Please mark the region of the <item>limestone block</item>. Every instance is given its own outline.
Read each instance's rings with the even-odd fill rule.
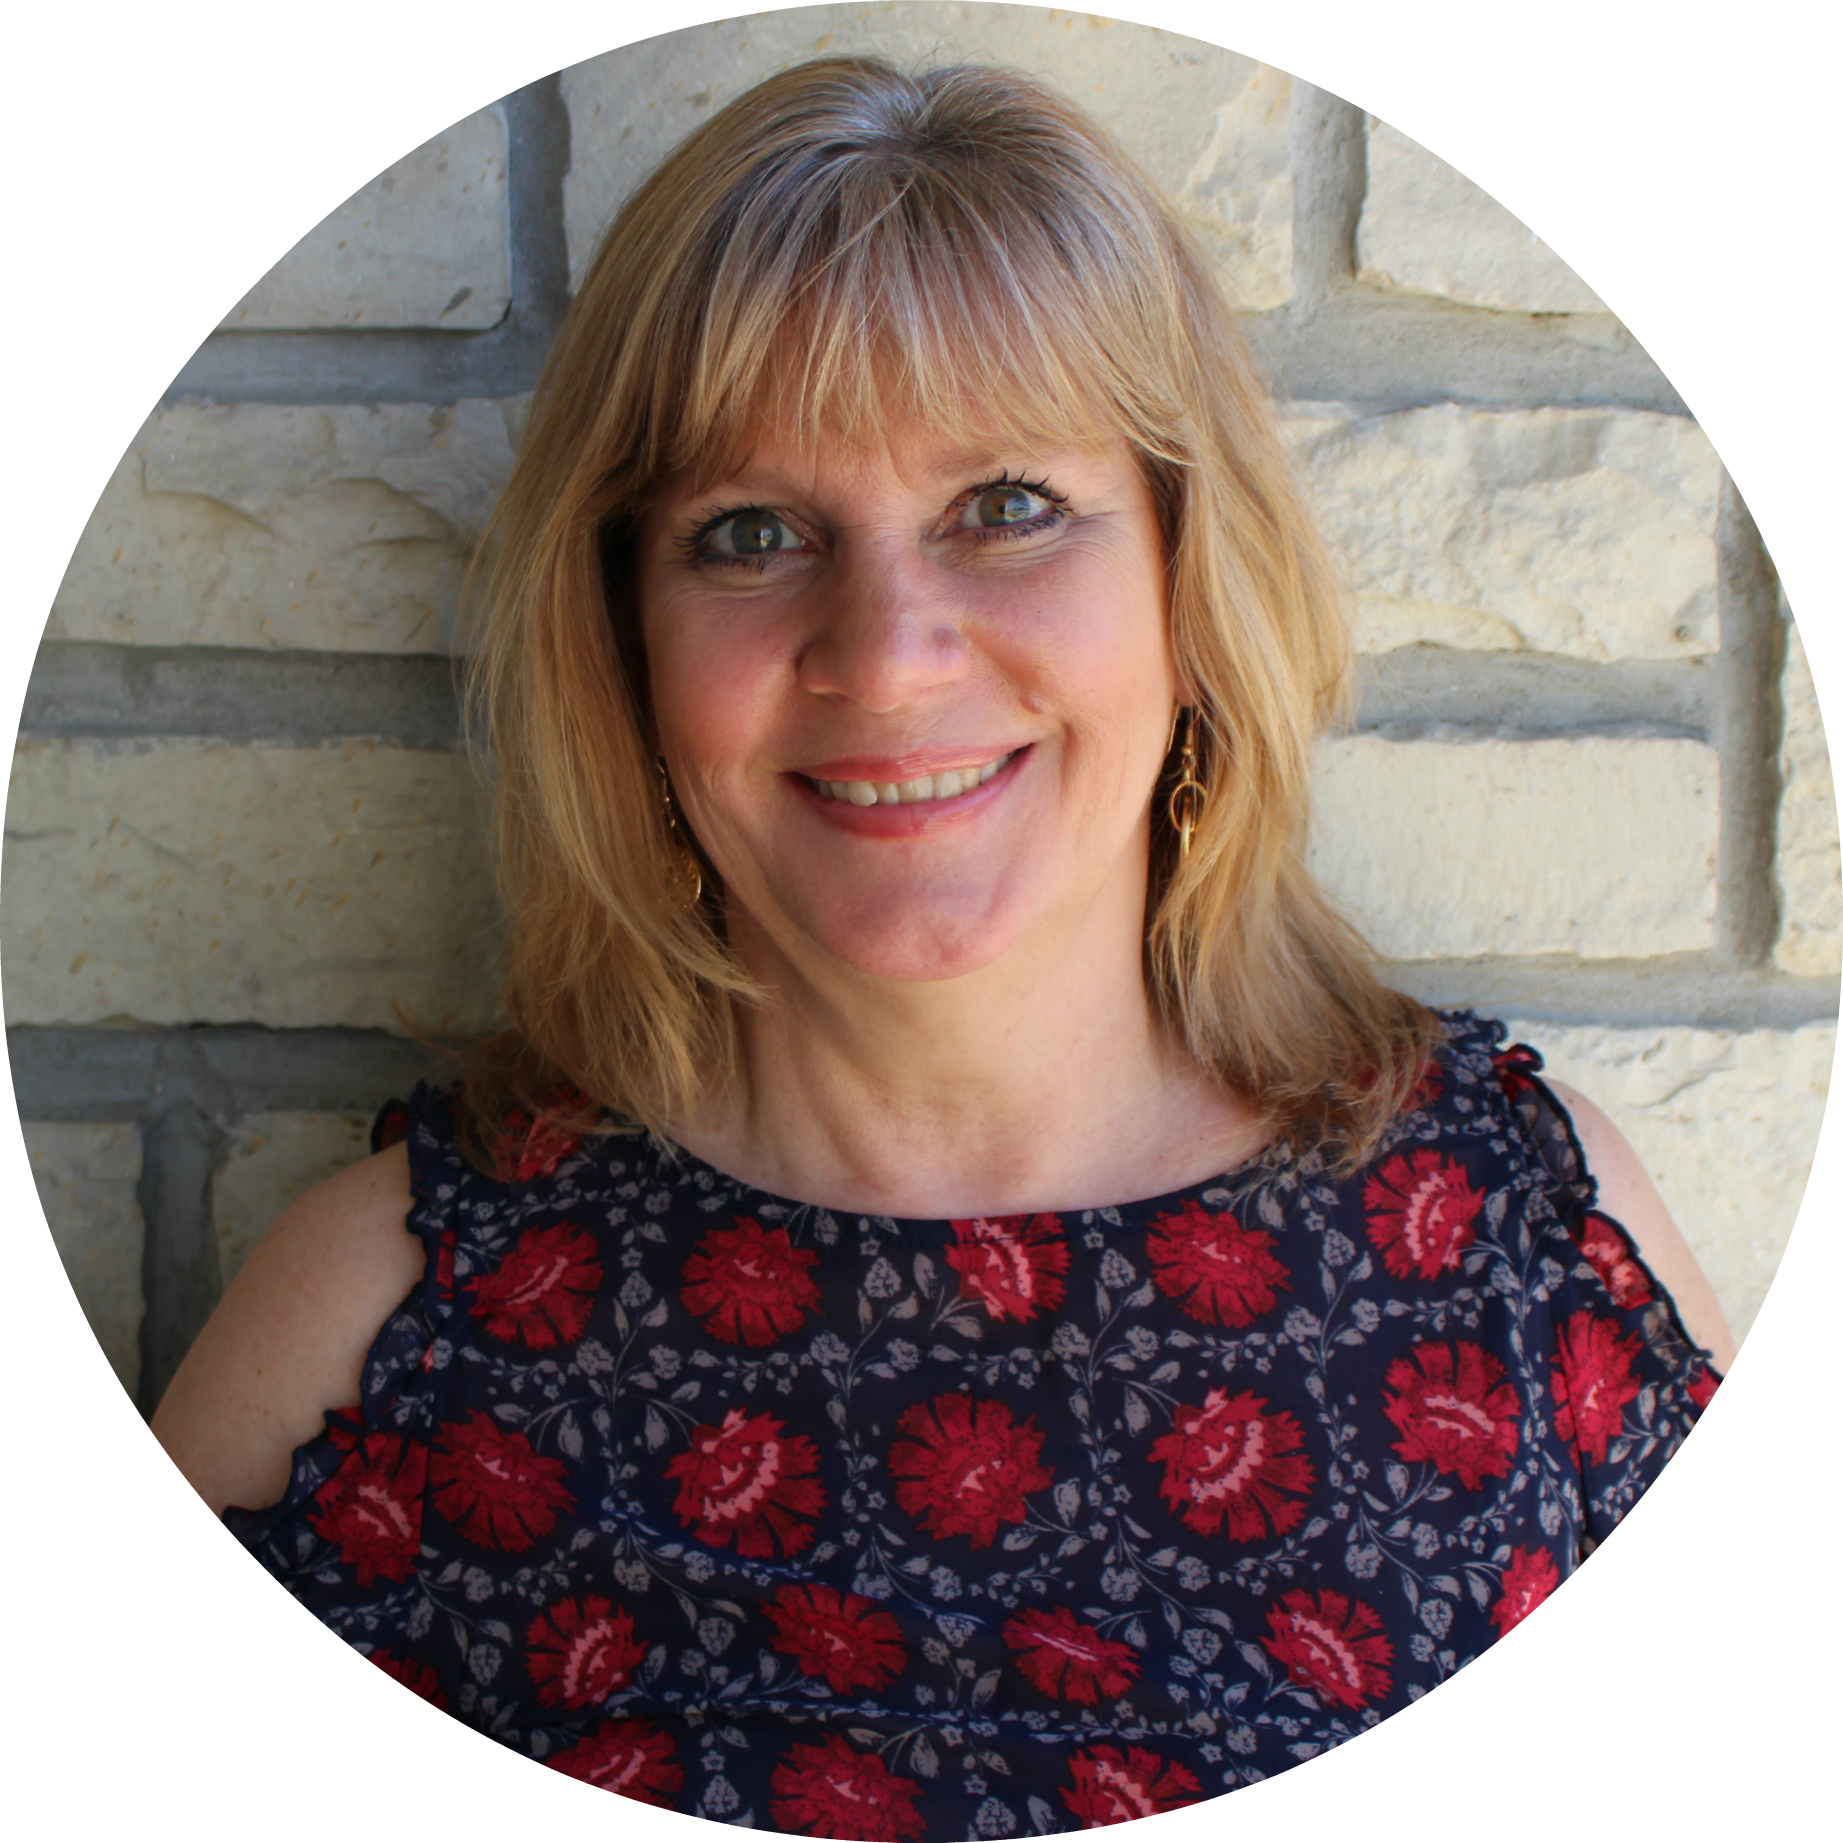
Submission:
[[[1819,1134],[1837,1039],[1834,1024],[1811,1024],[1794,1031],[1718,1032],[1682,1028],[1602,1029],[1518,1023],[1509,1028],[1542,1051],[1551,1074],[1588,1096],[1612,1118],[1637,1151],[1710,1280],[1737,1337],[1750,1329],[1794,1226]],[[1803,1232],[1823,1232],[1834,1225],[1812,1221]]]
[[[256,1243],[290,1202],[314,1185],[370,1155],[368,1114],[267,1113],[246,1116],[213,1179],[212,1202],[223,1281],[228,1286]]]
[[[1329,743],[1320,752],[1309,863],[1383,955],[1393,958],[1571,954],[1589,958],[1641,956],[1707,948],[1712,942],[1719,759],[1707,745],[1683,740],[1590,737],[1573,740],[1392,740],[1361,734]]]
[[[399,652],[447,650],[466,560],[512,464],[525,398],[427,406],[174,405],[154,413],[116,469],[79,542],[54,604],[47,637],[66,640]]]
[[[1368,186],[1358,232],[1357,257],[1360,279],[1373,285],[1444,297],[1483,307],[1545,313],[1605,312],[1605,304],[1546,244],[1486,192],[1404,134],[1371,117],[1368,140]]]
[[[1334,405],[1301,404],[1285,420],[1289,442],[1351,589],[1357,644],[1372,653],[1418,642],[1484,649],[1523,649],[1584,659],[1677,659],[1711,653],[1718,645],[1716,530],[1720,474],[1714,450],[1693,422],[1656,413],[1608,410],[1473,411],[1449,404],[1366,417]]]
[[[22,1125],[28,1155],[50,1231],[85,1318],[129,1396],[138,1390],[140,1365],[139,1336],[144,1307],[142,1283],[143,1223],[135,1191],[142,1167],[139,1130],[130,1124],[79,1124],[26,1121]]]
[[[303,330],[329,327],[483,329],[495,325],[509,308],[510,294],[506,222],[506,135],[498,112],[489,108],[464,118],[381,173],[318,224],[239,302],[222,324],[228,330]]]
[[[1838,812],[1823,723],[1802,643],[1795,628],[1790,631],[1782,683],[1785,723],[1780,759],[1782,782],[1776,862],[1781,908],[1781,929],[1774,962],[1790,974],[1835,976],[1843,962],[1843,857],[1839,849]]]
[[[0,962],[11,1023],[84,1023],[121,1017],[151,1024],[247,1021],[274,1026],[339,1025],[393,1027],[393,998],[424,1023],[470,1029],[492,1019],[495,908],[485,864],[478,781],[465,757],[363,744],[296,749],[174,743],[122,749],[27,739],[17,749],[7,823]]]
[[[562,76],[571,121],[572,161],[566,187],[566,220],[572,276],[578,283],[605,228],[632,189],[692,128],[761,78],[817,55],[882,54],[911,70],[949,62],[997,62],[1028,71],[1056,85],[1107,125],[1187,207],[1238,303],[1256,310],[1280,305],[1290,294],[1292,198],[1288,151],[1291,79],[1232,52],[1171,33],[1085,14],[1003,5],[900,0],[895,4],[814,6],[764,13],[669,33],[577,65]]]

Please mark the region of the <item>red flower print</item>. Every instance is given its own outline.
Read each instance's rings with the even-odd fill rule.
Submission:
[[[346,1458],[315,1494],[316,1513],[309,1517],[310,1526],[322,1537],[338,1547],[341,1561],[355,1569],[358,1585],[368,1586],[378,1579],[403,1580],[412,1572],[420,1549],[423,1498],[428,1472],[428,1450],[422,1445],[387,1433],[372,1433],[353,1444]]]
[[[1508,1097],[1516,1101],[1533,1086],[1530,1077],[1542,1067],[1541,1058],[1526,1045],[1516,1044],[1492,1055],[1491,1061],[1500,1085]]]
[[[526,1632],[527,1668],[540,1704],[578,1709],[600,1704],[624,1685],[645,1655],[645,1647],[634,1639],[632,1617],[600,1596],[563,1599],[531,1620]]]
[[[501,1428],[487,1412],[473,1410],[466,1425],[452,1423],[439,1430],[430,1462],[435,1507],[469,1543],[508,1552],[521,1552],[551,1532],[560,1511],[575,1509],[575,1497],[561,1481],[567,1470],[563,1461],[538,1455],[522,1433]]]
[[[783,1557],[799,1553],[813,1541],[813,1526],[802,1519],[818,1517],[825,1505],[824,1489],[816,1477],[818,1452],[806,1436],[784,1434],[784,1422],[766,1414],[748,1416],[739,1408],[729,1409],[720,1425],[700,1425],[692,1431],[689,1449],[668,1462],[665,1475],[681,1481],[673,1511],[702,1541],[719,1547],[734,1542],[739,1555],[770,1558],[778,1545]]]
[[[965,1534],[976,1549],[995,1542],[1000,1526],[1026,1519],[1025,1495],[1053,1484],[1053,1473],[1038,1464],[1043,1437],[1028,1416],[1020,1427],[1005,1404],[952,1392],[909,1407],[898,1419],[888,1462],[900,1508],[936,1538]]]
[[[380,1648],[368,1654],[370,1661],[392,1678],[439,1709],[447,1712],[450,1706],[434,1669],[424,1660],[399,1658],[387,1648]]]
[[[401,1101],[390,1101],[377,1115],[371,1128],[370,1141],[373,1153],[379,1153],[404,1141],[408,1137],[409,1115],[407,1107]]]
[[[510,1109],[491,1148],[491,1162],[501,1182],[508,1184],[525,1184],[548,1174],[580,1145],[584,1133],[576,1127],[562,1123],[571,1117],[584,1118],[593,1111],[593,1103],[575,1087],[564,1084],[543,1097],[539,1106],[547,1117],[536,1117],[525,1108]]]
[[[519,1342],[536,1351],[574,1343],[585,1331],[604,1273],[593,1234],[568,1222],[527,1229],[492,1274],[478,1281],[470,1308],[488,1333],[504,1342]]]
[[[1123,1695],[1140,1673],[1139,1661],[1131,1646],[1104,1637],[1093,1627],[1078,1621],[1067,1608],[1031,1609],[1007,1621],[1003,1629],[1004,1640],[1016,1655],[1017,1666],[1026,1679],[1044,1694],[1084,1704]]]
[[[325,1418],[327,1439],[334,1450],[345,1453],[355,1450],[365,1437],[362,1407],[356,1405],[327,1411]]]
[[[683,1769],[676,1761],[676,1749],[669,1734],[644,1718],[605,1718],[591,1735],[544,1761],[550,1768],[603,1789],[656,1806],[670,1808],[683,1783]]]
[[[1061,1789],[1062,1800],[1086,1828],[1101,1827],[1176,1809],[1197,1802],[1201,1789],[1198,1780],[1183,1766],[1137,1746],[1128,1746],[1124,1751],[1102,1743],[1075,1754],[1071,1762],[1073,1783]]]
[[[816,1584],[784,1584],[762,1605],[774,1627],[774,1649],[793,1656],[804,1674],[823,1678],[840,1695],[856,1689],[880,1690],[906,1668],[908,1659],[897,1620],[869,1597]]]
[[[1064,1303],[1069,1254],[1060,1216],[1045,1214],[952,1220],[957,1243],[946,1251],[946,1262],[959,1274],[962,1293],[983,1304],[993,1320],[1028,1319],[1040,1311],[1054,1310]]]
[[[707,1233],[684,1263],[680,1298],[688,1312],[702,1320],[705,1331],[725,1343],[765,1347],[797,1328],[805,1312],[820,1307],[820,1294],[807,1272],[819,1259],[814,1251],[794,1248],[785,1229],[764,1229],[745,1216],[731,1229]]]
[[[1638,1337],[1626,1335],[1616,1322],[1584,1310],[1574,1313],[1559,1327],[1558,1363],[1551,1373],[1551,1388],[1556,1404],[1555,1428],[1561,1438],[1576,1445],[1585,1461],[1603,1464],[1609,1444],[1622,1427],[1624,1406],[1641,1392],[1630,1366],[1642,1347]]]
[[[1424,1111],[1432,1107],[1442,1094],[1444,1086],[1443,1078],[1438,1062],[1430,1057],[1423,1065],[1412,1088],[1404,1098],[1401,1112],[1410,1113]]]
[[[1694,1405],[1699,1409],[1705,1408],[1713,1398],[1720,1384],[1720,1378],[1705,1364],[1699,1366],[1688,1382],[1687,1391]]]
[[[1404,1436],[1393,1449],[1408,1461],[1427,1461],[1440,1473],[1456,1473],[1466,1488],[1477,1489],[1487,1477],[1507,1476],[1518,1447],[1519,1399],[1513,1387],[1503,1381],[1503,1364],[1479,1346],[1463,1340],[1455,1346],[1423,1343],[1389,1365],[1384,1382],[1395,1394],[1384,1398],[1384,1413]]]
[[[1369,1236],[1381,1254],[1386,1270],[1400,1280],[1417,1273],[1428,1281],[1458,1266],[1462,1250],[1474,1240],[1472,1225],[1483,1207],[1485,1195],[1472,1187],[1462,1164],[1428,1148],[1391,1158],[1366,1182],[1363,1199]]]
[[[1266,1414],[1266,1402],[1249,1391],[1230,1397],[1224,1389],[1211,1389],[1200,1407],[1177,1407],[1172,1432],[1153,1442],[1148,1455],[1166,1467],[1161,1493],[1183,1522],[1202,1535],[1214,1535],[1225,1526],[1228,1539],[1245,1542],[1286,1533],[1300,1522],[1315,1479],[1297,1420],[1285,1411]]]
[[[436,1263],[436,1283],[438,1291],[444,1298],[452,1298],[455,1286],[455,1258],[458,1238],[456,1231],[450,1229],[442,1233],[437,1242]]]
[[[1245,1326],[1274,1307],[1277,1290],[1291,1290],[1287,1268],[1273,1255],[1274,1237],[1261,1229],[1245,1227],[1232,1214],[1213,1212],[1191,1201],[1180,1212],[1156,1217],[1145,1243],[1157,1286],[1191,1317],[1205,1323],[1237,1328]]]
[[[817,1744],[796,1743],[773,1769],[770,1782],[774,1828],[797,1834],[874,1843],[898,1843],[922,1833],[926,1825],[914,1805],[919,1786],[914,1781],[892,1774],[877,1753],[856,1751],[839,1735],[828,1735]]]
[[[1268,1632],[1261,1644],[1286,1671],[1292,1681],[1309,1689],[1324,1703],[1355,1709],[1388,1693],[1393,1649],[1375,1610],[1332,1589],[1316,1593],[1295,1588],[1267,1609]]]
[[[1491,1609],[1490,1616],[1500,1635],[1506,1633],[1536,1609],[1559,1584],[1559,1571],[1553,1556],[1544,1550],[1517,1547],[1504,1567],[1501,1596]]]
[[[1594,1269],[1618,1307],[1627,1309],[1649,1302],[1654,1296],[1650,1282],[1621,1226],[1598,1212],[1588,1211],[1575,1232],[1575,1239],[1583,1256]]]

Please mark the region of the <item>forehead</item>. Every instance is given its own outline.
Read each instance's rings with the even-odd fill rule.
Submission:
[[[810,432],[765,422],[748,429],[726,462],[706,479],[683,479],[663,496],[670,501],[696,498],[722,486],[777,488],[890,481],[923,494],[961,490],[969,484],[1004,474],[1017,478],[1033,470],[1074,464],[1085,472],[1114,463],[1131,466],[1131,456],[1123,439],[1079,441],[990,430],[943,429],[901,422],[872,440],[827,428]]]

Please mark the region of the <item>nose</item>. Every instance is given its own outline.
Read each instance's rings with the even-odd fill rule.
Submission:
[[[963,627],[964,612],[956,604],[949,585],[920,556],[904,557],[893,547],[874,555],[841,559],[816,597],[814,625],[806,637],[798,664],[802,688],[824,697],[843,699],[874,715],[895,712],[966,676],[971,655]]]

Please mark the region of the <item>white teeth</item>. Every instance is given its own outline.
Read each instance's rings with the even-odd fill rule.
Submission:
[[[922,776],[899,783],[872,783],[865,781],[837,781],[817,780],[812,783],[823,798],[846,801],[861,808],[876,805],[915,804],[951,798],[990,781],[1012,757],[1007,754],[976,768],[943,771],[933,776]]]

